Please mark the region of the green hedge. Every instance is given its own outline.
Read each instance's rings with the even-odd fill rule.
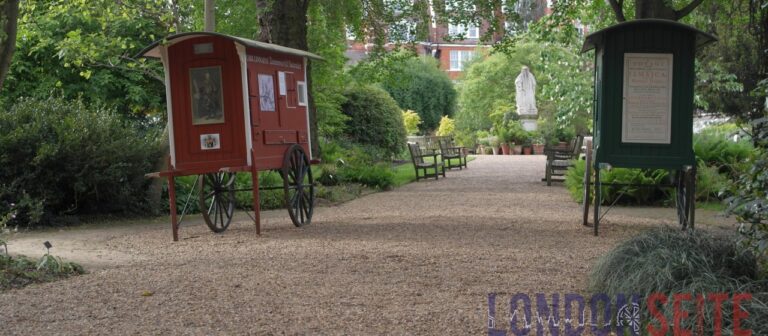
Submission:
[[[400,109],[395,101],[382,89],[367,85],[354,85],[347,89],[345,93],[347,100],[342,106],[344,114],[348,116],[346,135],[353,141],[365,145],[381,149],[388,157],[399,153],[405,145],[405,130]]]
[[[55,223],[64,216],[109,213],[141,213],[148,209],[147,188],[151,181],[143,176],[151,171],[162,155],[158,144],[159,132],[141,132],[137,126],[123,120],[113,111],[108,109],[87,107],[80,101],[72,101],[55,98],[41,99],[22,99],[7,111],[0,111],[0,218],[11,213],[8,226],[20,226],[45,225]]]

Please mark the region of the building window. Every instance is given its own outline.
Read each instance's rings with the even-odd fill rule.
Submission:
[[[455,71],[461,71],[464,69],[464,65],[474,57],[474,51],[464,50],[450,50],[450,69],[448,70]]]
[[[475,26],[457,25],[449,24],[448,29],[448,34],[451,36],[464,36],[465,38],[469,38],[474,39],[479,38],[479,28]]]

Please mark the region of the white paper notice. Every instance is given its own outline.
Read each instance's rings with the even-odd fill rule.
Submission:
[[[670,144],[671,140],[672,83],[673,54],[643,53],[625,53],[624,59],[623,107],[622,116],[622,142],[629,143],[647,143]]]
[[[279,94],[283,96],[287,95],[286,94],[286,79],[285,74],[284,72],[280,72],[278,73],[279,85]]]

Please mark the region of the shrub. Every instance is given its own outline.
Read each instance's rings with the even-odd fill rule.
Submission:
[[[137,126],[123,120],[112,110],[86,107],[81,101],[69,101],[58,98],[41,99],[22,99],[8,111],[0,111],[0,216],[16,210],[18,216],[7,224],[22,226],[51,223],[62,216],[102,213],[139,213],[148,207],[146,191],[150,181],[143,176],[150,171],[161,156],[157,132],[140,133]]]
[[[411,110],[403,110],[402,115],[405,129],[407,135],[416,135],[419,131],[419,126],[422,122],[420,116],[415,112]]]
[[[693,142],[693,148],[697,159],[703,161],[706,165],[716,167],[722,173],[733,175],[737,169],[735,169],[739,164],[747,160],[751,155],[754,149],[752,145],[748,140],[732,141],[728,133],[723,133],[721,128],[706,128],[701,132],[694,135]]]
[[[755,151],[754,156],[747,162],[750,168],[742,173],[729,191],[727,214],[735,214],[740,224],[739,231],[742,235],[743,241],[754,253],[760,257],[764,270],[768,272],[768,118],[763,118],[755,121],[754,130],[754,140],[758,147]]]
[[[436,135],[439,136],[449,136],[453,135],[455,128],[455,124],[454,120],[447,116],[443,116],[440,121],[438,131],[437,129]]]
[[[699,230],[692,233],[666,228],[646,232],[621,244],[599,260],[590,277],[589,286],[592,293],[603,293],[614,298],[620,293],[627,295],[638,294],[642,303],[653,293],[660,293],[670,296],[677,293],[691,293],[694,297],[698,294],[748,292],[754,295],[753,300],[745,301],[749,317],[742,326],[745,329],[752,328],[755,335],[768,335],[768,308],[765,304],[767,298],[768,282],[758,279],[756,260],[752,254],[740,248],[732,236],[716,236]],[[707,300],[704,319],[705,335],[713,335],[712,301]],[[723,311],[723,329],[731,330],[732,307],[726,304]],[[668,321],[672,321],[673,299],[661,308]],[[683,319],[685,328],[691,330],[696,322],[695,318]],[[690,312],[695,312],[694,301],[687,301],[684,305],[684,309]],[[640,321],[649,321],[648,310],[643,309]]]
[[[649,204],[668,198],[668,194],[658,188],[629,186],[619,187],[601,186],[601,198],[603,204],[611,204],[621,195],[625,203],[645,204]],[[645,169],[614,168],[610,170],[601,170],[601,183],[651,184],[659,184],[663,182],[668,178],[669,174],[666,170],[656,169],[655,170]],[[585,167],[585,161],[579,160],[574,162],[574,166],[570,167],[565,174],[565,185],[572,197],[577,202],[582,202],[583,198],[583,179]]]
[[[342,107],[345,114],[350,117],[347,123],[347,134],[353,141],[372,146],[383,150],[386,155],[391,156],[399,152],[405,143],[405,130],[400,109],[386,91],[376,87],[360,85],[350,87],[345,93],[347,101]]]
[[[430,57],[418,57],[411,51],[402,50],[398,52],[387,53],[382,57],[375,57],[360,63],[350,71],[359,83],[379,83],[391,96],[401,108],[416,111],[423,122],[421,130],[434,130],[438,125],[439,119],[444,115],[453,115],[455,109],[457,93],[452,82],[446,73],[440,70],[437,61]]]
[[[11,256],[0,254],[0,291],[15,288],[20,288],[33,283],[47,282],[85,273],[83,267],[78,264],[64,261],[60,258],[46,254],[37,262],[24,256],[13,257]]]

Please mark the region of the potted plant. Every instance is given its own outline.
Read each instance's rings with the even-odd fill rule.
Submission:
[[[510,155],[511,153],[510,142],[510,132],[508,129],[504,128],[499,128],[498,135],[500,139],[501,143],[502,154],[505,155]]]
[[[526,155],[531,155],[532,153],[532,141],[533,137],[531,136],[530,132],[526,131],[526,135],[527,135],[523,143],[523,148],[522,146],[523,154]]]
[[[490,143],[492,147],[493,155],[499,155],[500,141],[498,137],[494,136],[493,135],[490,139]]]
[[[509,123],[508,130],[509,134],[508,138],[510,142],[514,143],[513,150],[512,150],[514,154],[521,154],[522,150],[522,144],[526,141],[527,137],[527,132],[523,129],[522,124],[518,121],[513,121]]]

